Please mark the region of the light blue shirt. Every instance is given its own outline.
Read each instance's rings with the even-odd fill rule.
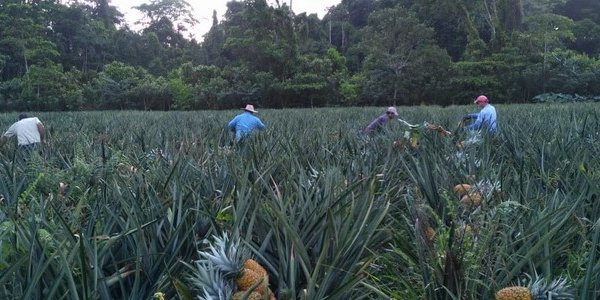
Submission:
[[[240,114],[235,117],[229,122],[228,127],[230,130],[234,130],[236,137],[235,136],[237,142],[242,138],[251,134],[256,129],[262,130],[267,128],[266,127],[259,118],[255,116],[249,112],[245,112]]]
[[[485,128],[491,133],[497,133],[497,116],[495,108],[490,104],[488,104],[478,113],[468,115],[471,117],[476,117],[476,121],[472,124],[464,127],[469,130],[481,130]]]

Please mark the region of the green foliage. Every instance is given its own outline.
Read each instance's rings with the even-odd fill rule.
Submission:
[[[31,66],[28,73],[21,78],[20,83],[22,88],[21,89],[20,101],[23,101],[20,108],[24,108],[30,110],[52,110],[61,107],[65,110],[73,109],[77,109],[82,101],[82,91],[78,84],[78,78],[80,75],[77,71],[67,72],[63,72],[62,66],[54,64],[48,64],[41,66],[35,65]]]
[[[573,32],[575,36],[575,41],[573,42],[573,46],[574,50],[579,51],[588,55],[592,57],[600,54],[600,25],[588,19],[575,22]]]
[[[596,1],[588,0],[383,1],[363,0],[343,1],[329,8],[322,20],[316,14],[296,13],[285,3],[262,0],[247,0],[228,3],[223,19],[218,19],[219,12],[214,12],[211,29],[201,40],[188,35],[190,27],[197,23],[188,2],[180,0],[154,0],[136,7],[144,16],[141,30],[133,31],[124,23],[121,13],[106,0],[80,1],[7,1],[0,3],[0,98],[3,110],[150,109],[154,110],[211,108],[218,109],[237,107],[247,102],[269,107],[296,107],[380,104],[429,104],[448,105],[479,93],[487,93],[499,102],[527,102],[535,95],[547,93],[599,95],[595,69],[598,60],[600,31]],[[109,74],[113,66],[128,74]],[[58,83],[49,82],[48,76],[56,76]]]
[[[340,82],[340,93],[342,96],[342,103],[346,104],[351,105],[355,104],[359,102],[359,96],[360,88],[359,83],[361,79],[355,76],[349,80]]]
[[[184,82],[181,78],[173,78],[169,80],[169,86],[170,90],[173,95],[173,108],[183,110],[191,108],[192,87]]]
[[[585,102],[600,102],[600,97],[598,96],[588,97],[575,94],[574,95],[568,94],[563,94],[549,93],[547,94],[543,94],[533,97],[532,101],[536,103],[562,103]]]

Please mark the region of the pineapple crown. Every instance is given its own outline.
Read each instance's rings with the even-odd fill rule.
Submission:
[[[542,278],[537,278],[530,283],[529,288],[534,300],[562,300],[575,299],[575,297],[570,286],[569,286],[566,278],[560,277],[551,282],[549,282]]]
[[[229,283],[217,269],[209,262],[198,261],[197,263],[197,267],[192,278],[192,281],[197,288],[201,290],[201,294],[198,298],[201,300],[225,300],[230,299],[233,293],[233,289]]]
[[[223,233],[222,237],[214,236],[214,243],[205,251],[200,251],[201,262],[210,263],[216,269],[221,272],[227,277],[236,277],[243,269],[243,263],[249,256],[247,249],[241,245],[239,237],[234,236],[230,239],[227,233]]]

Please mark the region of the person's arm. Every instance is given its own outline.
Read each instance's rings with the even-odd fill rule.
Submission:
[[[11,137],[15,135],[16,134],[15,129],[15,124],[14,124],[9,127],[9,128],[0,138],[0,147],[4,146],[9,139]]]
[[[46,136],[45,129],[44,125],[40,122],[38,123],[37,124],[37,129],[40,135],[41,142],[44,144],[48,143],[47,142]]]
[[[266,125],[264,125],[264,123],[259,119],[257,119],[257,127],[259,130],[263,130],[266,129]]]
[[[473,113],[469,114],[464,117],[463,116],[463,120],[466,120],[464,121],[472,119],[477,118],[479,117],[479,113]]]
[[[477,114],[476,121],[473,123],[464,127],[467,130],[478,130],[481,128],[482,122],[482,114]]]
[[[235,133],[235,128],[237,124],[238,118],[237,116],[233,118],[228,124],[228,129],[233,132]]]

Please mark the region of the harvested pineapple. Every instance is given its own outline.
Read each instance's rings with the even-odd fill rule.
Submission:
[[[495,294],[495,300],[527,300],[550,299],[575,299],[574,295],[570,292],[570,288],[567,284],[566,279],[560,278],[548,284],[545,280],[541,279],[534,280],[531,284],[526,287],[524,286],[513,286],[502,289]]]

